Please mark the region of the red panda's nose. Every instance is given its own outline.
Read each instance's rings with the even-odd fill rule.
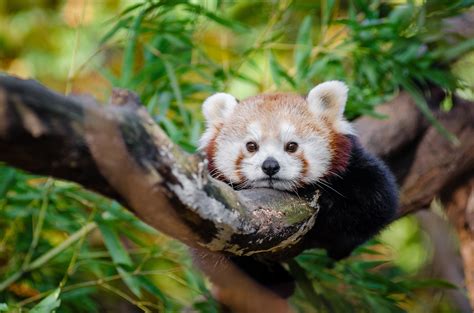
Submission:
[[[269,157],[263,162],[262,167],[263,172],[269,176],[273,176],[274,175],[279,171],[280,167],[280,166],[277,160],[272,157]]]

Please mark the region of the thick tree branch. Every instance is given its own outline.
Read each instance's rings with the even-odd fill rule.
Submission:
[[[415,155],[408,174],[401,189],[401,201],[404,214],[409,213],[415,210],[426,207],[432,201],[433,197],[437,195],[445,189],[449,189],[456,185],[462,177],[473,175],[474,165],[474,108],[473,103],[458,99],[452,110],[439,116],[439,119],[447,129],[459,139],[459,144],[453,144],[449,142],[433,128],[429,128],[416,148]]]
[[[164,133],[150,118],[144,108],[140,108],[135,99],[126,93],[112,101],[123,105],[99,106],[93,99],[86,97],[65,97],[52,92],[33,81],[26,81],[10,77],[0,77],[0,160],[17,167],[39,174],[43,174],[74,181],[123,203],[151,225],[169,235],[195,247],[204,247],[213,251],[221,251],[237,255],[261,255],[274,256],[297,243],[312,226],[317,214],[317,193],[307,199],[301,199],[290,194],[269,189],[249,190],[236,192],[226,185],[208,177],[204,161],[198,155],[188,155],[172,143]]]
[[[393,100],[379,107],[378,112],[389,116],[389,119],[382,120],[366,117],[358,119],[355,123],[355,127],[364,145],[371,151],[385,159],[397,177],[400,186],[401,206],[400,214],[404,215],[428,207],[431,201],[444,190],[453,188],[462,177],[472,175],[474,168],[474,106],[472,102],[456,98],[453,109],[448,112],[435,112],[439,120],[459,141],[458,145],[450,142],[425,120],[411,99],[406,93],[403,92]]]

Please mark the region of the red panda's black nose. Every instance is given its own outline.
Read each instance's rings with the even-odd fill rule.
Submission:
[[[272,157],[269,157],[263,162],[262,167],[263,172],[269,176],[273,176],[274,175],[279,171],[280,167],[280,166],[277,160]]]

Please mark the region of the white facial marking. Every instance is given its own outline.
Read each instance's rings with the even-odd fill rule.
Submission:
[[[275,96],[250,98],[241,108],[234,97],[226,94],[216,94],[204,102],[203,109],[207,124],[207,128],[200,141],[201,149],[206,148],[215,137],[215,153],[213,157],[214,165],[234,187],[241,188],[268,187],[284,190],[294,190],[307,184],[317,183],[327,174],[331,167],[332,155],[330,144],[330,128],[340,134],[353,134],[352,126],[342,117],[347,98],[347,87],[343,82],[331,81],[315,86],[305,99],[297,96],[288,97],[284,95],[275,101]],[[279,170],[270,177],[262,169],[263,162],[271,157],[279,163]],[[286,151],[286,145],[290,142],[297,143],[296,151]],[[248,151],[246,144],[254,141],[258,148],[254,151]]]
[[[280,135],[281,141],[286,143],[291,141],[295,141],[295,127],[288,122],[283,122],[280,127]]]
[[[247,130],[249,141],[252,141],[259,142],[262,136],[262,132],[260,124],[257,122],[253,122],[248,125]]]
[[[261,124],[255,121],[246,126],[246,134],[221,133],[217,138],[216,146],[215,164],[222,174],[230,180],[234,187],[269,187],[284,190],[293,190],[302,185],[315,182],[325,174],[329,167],[331,157],[327,139],[317,133],[297,134],[296,126],[288,122],[274,122],[278,131],[272,131],[263,128]],[[280,167],[278,172],[270,177],[262,169],[263,162],[270,157],[274,158],[278,163]],[[294,142],[298,144],[297,152],[292,153],[286,152],[285,147],[288,142]],[[259,145],[256,152],[247,152],[246,144],[251,141]],[[305,174],[303,158],[308,164]]]

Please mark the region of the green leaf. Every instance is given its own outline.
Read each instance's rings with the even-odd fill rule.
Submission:
[[[131,267],[133,263],[127,251],[122,244],[118,235],[115,229],[110,226],[102,220],[98,220],[97,222],[105,244],[115,264],[120,265],[125,265]]]
[[[335,3],[335,0],[327,0],[322,2],[321,8],[322,10],[322,17],[321,21],[322,27],[328,27],[331,21],[331,18]]]
[[[413,5],[414,4],[408,3],[407,4],[401,5],[396,6],[389,15],[388,17],[391,23],[399,28],[400,26],[405,27],[410,23],[415,12]]]
[[[441,109],[445,112],[449,112],[453,107],[453,102],[452,93],[448,92],[445,98],[443,100],[440,105]]]
[[[361,253],[372,255],[376,255],[380,256],[385,255],[382,252],[372,249],[369,247],[364,246],[360,246],[353,252],[357,254],[363,254]]]
[[[124,54],[123,62],[122,67],[122,72],[120,82],[120,87],[125,87],[129,85],[131,81],[133,74],[133,70],[135,62],[135,57],[137,40],[140,33],[140,28],[143,19],[145,15],[146,10],[142,10],[135,18],[131,31],[130,38],[126,47]]]
[[[384,260],[376,260],[372,261],[368,261],[354,262],[354,266],[356,266],[358,270],[366,271],[367,270],[372,269],[381,265],[386,264],[387,264],[388,261]]]
[[[139,219],[134,215],[115,202],[113,202],[109,205],[104,207],[104,208],[109,214],[101,217],[108,222],[111,221],[115,222],[118,220],[125,222],[129,225],[138,230],[155,235],[158,235],[159,233],[156,229],[150,226]]]
[[[168,299],[165,294],[150,281],[147,277],[143,276],[138,276],[137,278],[143,288],[158,298],[163,302],[165,307],[169,306]]]
[[[406,286],[411,289],[430,288],[435,288],[454,289],[458,289],[458,287],[450,282],[438,279],[423,279],[425,280],[411,281],[407,283],[406,282]]]
[[[296,74],[299,79],[305,78],[308,72],[309,64],[312,47],[311,29],[312,25],[312,19],[310,15],[307,15],[303,20],[300,26],[298,33],[296,42],[297,44],[294,54],[294,60],[296,68]]]
[[[145,4],[143,3],[137,3],[139,4],[131,5],[126,8],[121,12],[120,12],[119,16],[124,16],[130,13],[143,6]]]
[[[231,29],[237,32],[244,32],[248,31],[248,28],[242,24],[236,21],[228,19],[223,18],[216,14],[212,12],[207,10],[202,6],[197,5],[190,3],[186,3],[186,4],[189,8],[189,10],[205,16],[211,20],[223,26]]]
[[[8,312],[9,310],[8,305],[5,303],[0,303],[0,312]]]
[[[167,114],[171,103],[172,95],[170,92],[164,92],[160,94],[158,101],[158,113],[160,116],[164,116]]]
[[[84,287],[76,289],[72,289],[67,291],[63,291],[61,295],[61,299],[64,301],[79,299],[81,299],[78,301],[82,301],[87,295],[92,295],[97,292],[98,292],[98,287],[96,286],[92,286],[90,287]]]
[[[306,298],[315,309],[319,311],[325,312],[326,310],[330,312],[333,311],[331,305],[323,295],[317,293],[313,286],[312,282],[308,279],[305,270],[300,266],[296,260],[290,260],[288,263],[290,270],[291,274],[294,276],[299,287],[303,292]]]
[[[133,294],[140,298],[142,297],[142,294],[140,289],[141,285],[140,281],[136,277],[120,266],[119,267],[118,265],[117,270],[123,281],[127,286]]]
[[[128,18],[126,19],[120,20],[119,22],[115,24],[113,28],[111,29],[100,39],[99,44],[102,45],[109,41],[111,37],[113,37],[119,30],[123,28],[128,24],[131,19],[132,18]]]
[[[165,118],[160,121],[161,123],[161,125],[172,140],[172,141],[177,142],[181,139],[183,135],[182,133],[176,126],[173,122],[166,118]]]
[[[286,70],[279,64],[274,55],[270,51],[269,58],[269,62],[271,74],[273,79],[277,85],[278,86],[280,86],[281,82],[282,78],[283,79],[289,83],[293,88],[296,88],[296,84],[294,80],[288,75]]]
[[[164,58],[162,58],[163,63],[171,85],[172,90],[174,94],[179,110],[181,116],[187,129],[190,127],[190,123],[188,113],[187,115],[186,109],[183,102],[183,98],[180,85],[174,69],[172,64],[167,60]]]
[[[53,312],[59,307],[61,303],[61,299],[58,299],[61,291],[60,288],[55,289],[50,295],[45,298],[31,309],[29,312],[32,313],[46,313]]]
[[[474,48],[474,38],[471,38],[464,41],[462,41],[458,44],[445,50],[442,52],[442,56],[443,60],[447,62],[455,59],[459,57],[463,54],[473,50]]]
[[[12,168],[6,167],[2,168],[0,168],[1,179],[0,180],[0,199],[2,199],[5,195],[9,188],[15,181],[16,174],[16,170]]]

